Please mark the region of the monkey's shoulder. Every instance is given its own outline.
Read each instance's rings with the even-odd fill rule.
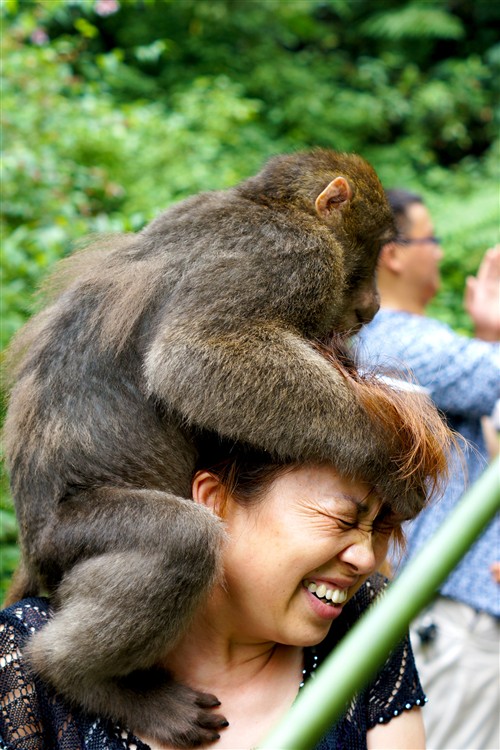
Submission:
[[[268,201],[265,196],[250,198],[235,188],[229,190],[200,193],[168,208],[145,227],[140,236],[146,238],[154,238],[156,242],[172,244],[180,241],[186,253],[188,241],[202,242],[212,251],[218,252],[234,248],[235,244],[249,242],[254,253],[270,254],[273,241],[277,250],[283,250],[288,239],[290,243],[287,249],[305,247],[312,240],[327,247],[336,246],[335,238],[326,225],[322,224],[312,212],[301,210],[284,201]]]

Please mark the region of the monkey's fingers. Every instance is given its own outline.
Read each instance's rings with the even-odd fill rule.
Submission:
[[[137,716],[133,726],[139,735],[150,736],[182,750],[199,747],[216,741],[220,736],[219,732],[229,725],[224,716],[214,712],[214,708],[220,706],[220,701],[213,695],[194,690],[186,685],[166,679],[153,693],[144,696],[147,700],[147,710],[151,710],[153,702],[156,709],[150,717]]]
[[[220,738],[220,730],[228,726],[229,723],[224,716],[213,712],[212,708],[221,705],[216,697],[210,694],[198,693],[195,703],[200,709],[196,718],[196,724],[186,731],[177,734],[174,741],[176,746],[180,748],[194,748],[209,743],[214,742]]]
[[[215,695],[207,693],[199,693],[195,701],[196,705],[202,708],[212,708],[220,706],[221,704],[217,697]]]

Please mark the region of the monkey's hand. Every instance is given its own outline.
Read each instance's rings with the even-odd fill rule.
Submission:
[[[219,731],[229,725],[224,716],[213,711],[221,704],[215,696],[197,691],[175,681],[166,670],[152,668],[147,670],[138,670],[122,678],[93,679],[89,684],[80,684],[78,700],[86,710],[114,720],[118,720],[135,734],[145,739],[149,738],[179,748],[194,748],[217,740],[220,736]],[[31,639],[23,653],[33,671],[49,681],[52,676],[46,670],[46,656],[53,648],[53,640],[66,613],[59,614]],[[70,691],[64,691],[67,696]]]
[[[70,605],[59,610],[45,626],[31,637],[23,653],[32,670],[47,682],[55,685],[70,702],[78,705],[88,712],[117,721],[141,737],[147,737],[177,748],[192,748],[216,741],[219,737],[219,731],[228,725],[225,717],[212,710],[221,704],[215,696],[197,691],[176,681],[168,671],[160,668],[139,669],[120,677],[108,675],[91,671],[94,663],[90,665],[89,673],[81,670],[76,688],[72,679],[72,667],[68,654],[72,644],[68,639],[68,629],[77,629],[78,625],[74,623],[75,608]],[[83,567],[96,568],[94,561],[88,561]]]
[[[420,430],[405,407],[410,395],[400,398],[395,390],[379,388],[374,401],[374,385],[367,389],[350,366],[348,352],[318,346],[279,322],[255,323],[251,321],[227,322],[221,331],[199,319],[194,326],[165,330],[156,337],[145,359],[145,371],[151,393],[179,413],[187,423],[216,432],[226,438],[245,442],[287,462],[331,462],[340,474],[359,478],[375,486],[396,511],[407,514],[410,507],[418,511],[427,492],[427,477],[401,466],[399,450],[405,440],[408,446],[420,438]],[[430,402],[417,393],[420,424],[429,426],[446,450],[448,435]],[[394,419],[394,429],[389,429],[392,420],[386,418],[387,408]]]

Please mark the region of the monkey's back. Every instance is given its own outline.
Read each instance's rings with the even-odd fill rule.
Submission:
[[[343,285],[342,267],[334,238],[306,214],[289,213],[285,205],[273,210],[232,190],[199,195],[172,207],[138,234],[115,239],[68,259],[53,285],[61,290],[53,303],[37,315],[17,336],[13,348],[18,361],[5,427],[7,461],[23,545],[27,554],[59,504],[71,493],[101,486],[123,486],[169,490],[184,497],[188,495],[195,450],[181,428],[181,418],[164,402],[158,402],[145,377],[145,359],[155,335],[182,322],[205,330],[235,331],[244,336],[245,325],[275,320],[311,336],[327,335],[335,326],[333,311],[338,309]],[[338,291],[337,299],[332,299],[331,289]]]
[[[102,345],[91,321],[96,303],[95,297],[89,293],[84,301],[77,285],[66,293],[47,311],[41,313],[43,323],[36,318],[33,323],[38,335],[24,356],[11,397],[5,426],[7,458],[12,488],[22,534],[30,536],[45,523],[57,504],[71,491],[108,484],[170,489],[185,494],[188,488],[185,480],[188,461],[181,458],[191,454],[172,417],[162,412],[146,394],[143,383],[141,354],[131,341],[119,352]]]

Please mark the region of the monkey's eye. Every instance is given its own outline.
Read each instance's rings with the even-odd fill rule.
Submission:
[[[361,286],[368,280],[366,279],[371,279],[371,272],[364,272],[360,269],[356,269],[350,273],[348,279],[348,289],[351,291],[357,290]]]

